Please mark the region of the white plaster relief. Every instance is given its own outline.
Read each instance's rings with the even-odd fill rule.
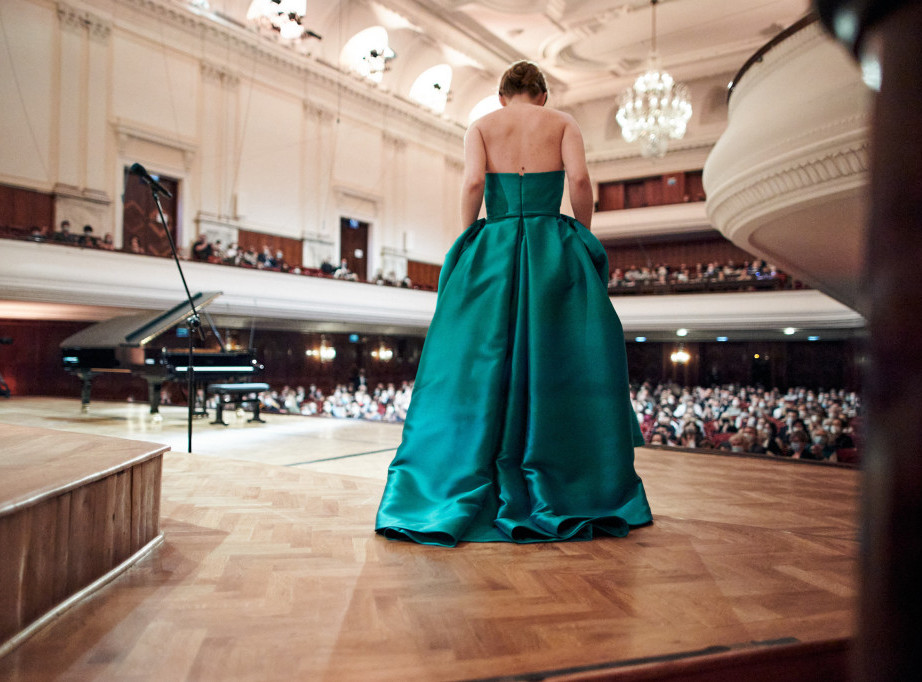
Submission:
[[[201,71],[203,78],[207,81],[215,83],[227,89],[234,89],[238,87],[240,83],[240,78],[238,74],[225,66],[206,61],[201,61]]]
[[[103,18],[84,9],[62,2],[57,2],[57,15],[62,27],[71,31],[80,32],[87,31],[91,39],[103,42],[107,42],[111,32],[111,24]]]
[[[722,188],[709,197],[708,212],[711,219],[726,235],[731,235],[745,222],[751,220],[754,214],[766,214],[788,205],[795,205],[809,199],[867,183],[869,168],[869,141],[863,137],[843,147],[824,150],[816,156],[802,158],[781,167],[776,167],[749,177],[738,177],[725,181]]]
[[[443,119],[396,95],[386,93],[362,80],[357,80],[337,67],[295,52],[245,29],[227,24],[221,24],[172,4],[167,4],[160,0],[121,0],[124,4],[185,30],[191,30],[218,43],[222,51],[229,50],[245,61],[252,61],[291,73],[304,83],[339,90],[341,95],[358,102],[358,109],[366,108],[370,105],[396,118],[406,120],[430,134],[436,134],[445,139],[461,142],[465,128],[457,123]]]

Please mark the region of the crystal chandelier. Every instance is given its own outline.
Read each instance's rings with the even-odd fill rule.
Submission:
[[[659,0],[651,0],[652,12],[652,46],[647,71],[637,78],[632,88],[625,90],[620,97],[616,120],[621,127],[624,139],[630,143],[640,140],[642,156],[662,158],[666,153],[669,139],[680,139],[684,136],[692,111],[688,89],[682,84],[676,84],[671,76],[660,68],[659,57],[656,51],[656,5]]]

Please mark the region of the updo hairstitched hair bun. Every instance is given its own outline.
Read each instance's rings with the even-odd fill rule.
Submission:
[[[544,75],[536,64],[524,60],[512,64],[503,75],[500,82],[499,93],[507,97],[526,92],[530,97],[536,97],[548,91]]]

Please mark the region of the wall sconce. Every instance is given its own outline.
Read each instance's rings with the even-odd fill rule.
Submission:
[[[393,349],[386,347],[382,342],[379,347],[371,351],[371,356],[379,361],[386,362],[390,361],[394,355]]]
[[[327,345],[326,339],[322,339],[319,348],[308,349],[304,352],[306,356],[317,359],[322,362],[329,362],[336,358],[336,349],[332,346]]]
[[[673,352],[670,356],[671,361],[675,364],[686,364],[690,361],[691,357],[689,352],[683,347],[685,346],[680,346],[677,350]]]

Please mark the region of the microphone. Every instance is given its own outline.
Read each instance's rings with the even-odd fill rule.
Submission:
[[[137,176],[144,182],[150,186],[155,191],[169,198],[172,198],[172,194],[151,176],[142,165],[138,163],[134,163],[129,169],[129,173]]]

